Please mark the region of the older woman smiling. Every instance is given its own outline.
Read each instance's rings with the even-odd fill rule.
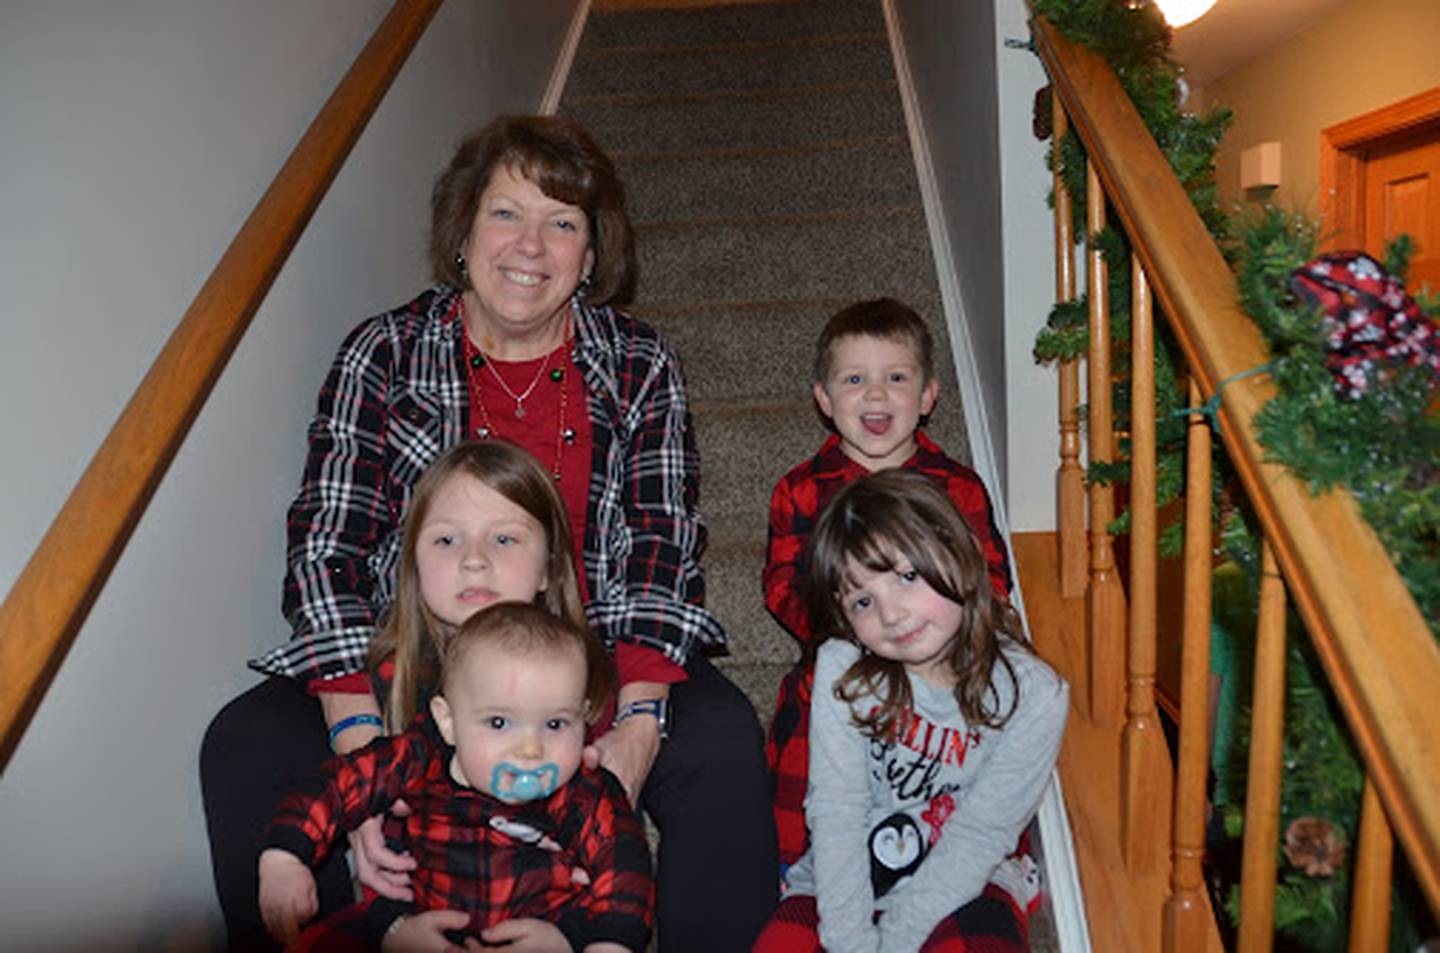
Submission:
[[[202,778],[216,875],[233,949],[260,949],[266,941],[255,904],[255,868],[264,820],[280,795],[311,775],[325,754],[358,748],[379,733],[376,684],[366,669],[367,645],[392,596],[401,516],[419,474],[442,450],[463,440],[504,438],[524,446],[554,475],[568,508],[589,624],[615,654],[620,683],[613,728],[597,739],[588,756],[611,770],[661,831],[657,924],[663,949],[746,951],[775,903],[776,852],[758,725],[748,700],[703,657],[726,643],[724,628],[703,607],[704,580],[698,563],[706,533],[696,510],[700,469],[677,355],[654,330],[616,310],[634,283],[633,243],[621,185],[610,161],[577,123],[559,118],[501,117],[462,143],[435,185],[430,254],[438,284],[403,306],[362,323],[343,344],[320,395],[303,480],[289,515],[290,556],[283,603],[294,636],[252,665],[273,677],[228,705],[211,726],[202,753]],[[385,847],[378,818],[352,844],[360,881],[385,896],[404,896],[412,860]],[[324,907],[347,900],[344,864],[320,877]]]

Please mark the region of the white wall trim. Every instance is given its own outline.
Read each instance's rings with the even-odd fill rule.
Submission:
[[[907,57],[903,44],[894,0],[884,0],[883,9],[913,156],[948,329],[950,333],[953,357],[971,451],[972,465],[989,487],[1001,487],[978,369],[968,331],[964,300],[940,206],[939,192]],[[1002,534],[1009,538],[1003,495],[991,494],[995,517]]]
[[[576,52],[587,22],[592,0],[580,0],[560,52],[539,109],[541,115],[551,115],[555,113],[568,81]]]
[[[883,10],[927,224],[971,450],[972,465],[989,487],[1001,488],[983,391],[966,319],[965,302],[941,208],[939,189],[908,60],[903,43],[895,0],[883,0]],[[1049,892],[1060,949],[1069,953],[1090,953],[1089,931],[1072,835],[1065,809],[1059,775],[1055,772],[1037,813],[1043,846],[1046,888]],[[1013,551],[1003,493],[992,493],[993,514],[1000,534]],[[1020,589],[1015,586],[1013,601],[1028,632]]]

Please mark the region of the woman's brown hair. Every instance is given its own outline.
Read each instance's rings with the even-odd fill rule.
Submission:
[[[934,591],[963,608],[960,627],[947,661],[958,679],[954,695],[967,723],[999,728],[1011,716],[1018,701],[1018,684],[1013,668],[1001,650],[1006,643],[1028,651],[1012,607],[993,592],[982,549],[976,536],[949,499],[930,478],[912,471],[892,469],[865,476],[842,489],[821,514],[809,543],[805,595],[816,639],[841,638],[860,645],[842,607],[845,593],[855,585],[847,570],[850,560],[874,572],[888,572],[907,562]],[[881,708],[867,717],[855,716],[857,725],[881,738],[902,724],[901,717],[914,703],[904,663],[875,655],[862,647],[862,654],[833,687],[837,698],[849,704],[870,693],[881,699]],[[1016,689],[1005,712],[991,683],[996,667],[1002,667]]]
[[[472,229],[481,195],[497,168],[506,166],[535,184],[547,197],[582,209],[587,217],[595,261],[582,297],[588,305],[625,304],[633,293],[636,268],[632,229],[625,206],[624,189],[611,161],[579,123],[560,116],[500,116],[462,141],[433,188],[430,258],[436,280],[466,291],[471,286],[457,260]]]
[[[406,510],[394,601],[368,651],[371,670],[375,672],[386,659],[394,658],[393,677],[385,707],[386,731],[402,732],[418,709],[421,686],[436,687],[445,646],[454,629],[431,613],[422,597],[416,554],[420,530],[437,493],[457,473],[473,477],[527,512],[544,529],[548,553],[545,590],[536,595],[536,603],[559,617],[588,632],[578,588],[567,515],[552,475],[525,449],[503,440],[462,443],[444,452],[430,464],[416,484]]]

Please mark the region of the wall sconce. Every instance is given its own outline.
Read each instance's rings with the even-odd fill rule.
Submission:
[[[1241,152],[1240,184],[1242,189],[1247,190],[1266,188],[1275,188],[1281,184],[1281,142],[1271,141],[1258,144]]]

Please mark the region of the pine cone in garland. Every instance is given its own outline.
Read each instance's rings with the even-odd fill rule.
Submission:
[[[1032,109],[1032,132],[1036,139],[1042,141],[1050,139],[1053,133],[1053,110],[1052,87],[1047,84],[1036,91]]]
[[[1432,387],[1440,381],[1440,326],[1422,311],[1401,282],[1365,253],[1350,251],[1320,256],[1292,273],[1289,288],[1300,298],[1322,309],[1326,364],[1332,374],[1337,395],[1343,400],[1357,400],[1377,385],[1383,386],[1393,370],[1403,366],[1424,368],[1429,373]]]
[[[1343,832],[1327,820],[1308,816],[1296,819],[1287,827],[1284,840],[1284,853],[1287,861],[1310,877],[1330,877],[1344,864],[1347,849]]]

